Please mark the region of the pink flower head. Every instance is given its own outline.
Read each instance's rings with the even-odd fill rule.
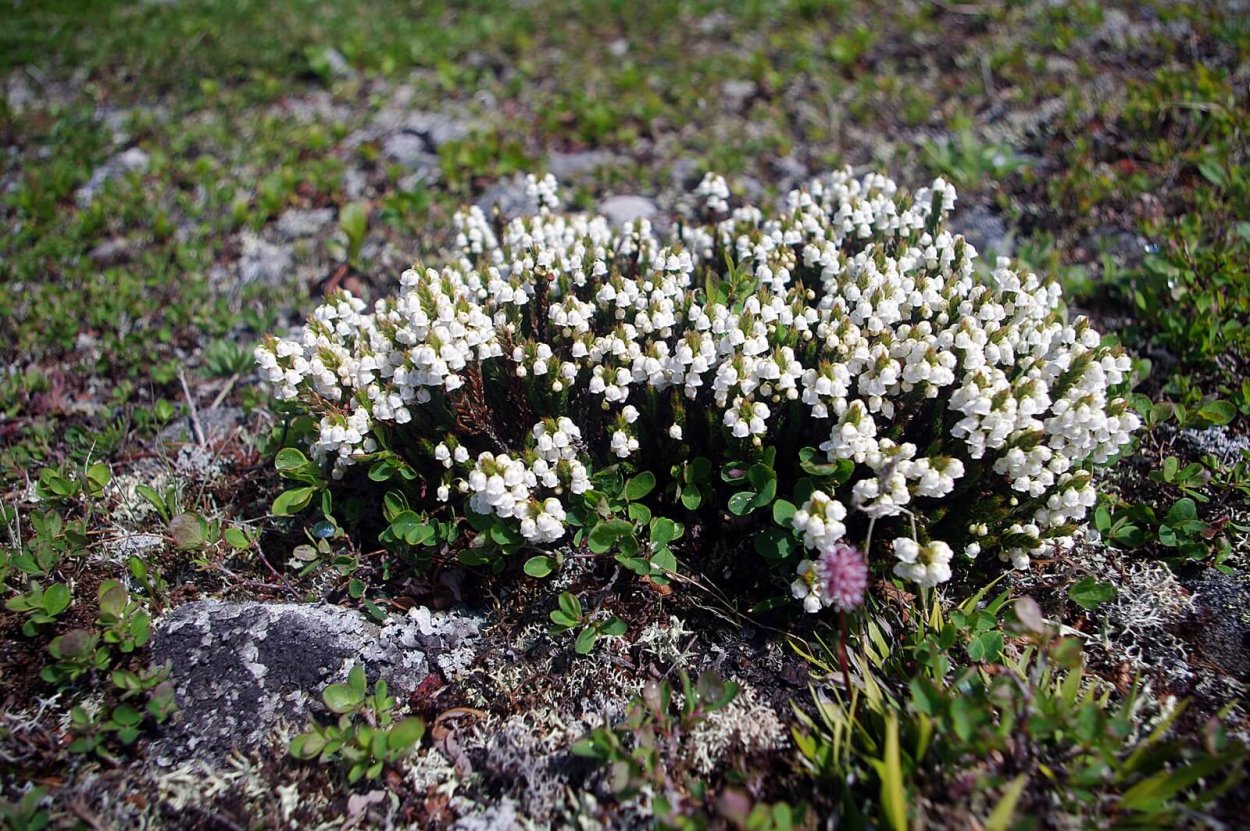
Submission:
[[[838,542],[821,551],[817,567],[827,601],[841,612],[847,612],[863,603],[868,584],[868,569],[866,561],[860,551],[853,546]]]

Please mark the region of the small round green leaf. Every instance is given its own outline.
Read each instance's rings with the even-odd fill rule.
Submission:
[[[331,684],[323,690],[322,696],[326,705],[332,712],[340,714],[353,711],[363,700],[362,694],[347,684]]]
[[[1071,586],[1068,591],[1068,598],[1086,610],[1092,610],[1115,598],[1117,594],[1115,586],[1109,583],[1102,583],[1091,577],[1086,577]]]
[[[750,512],[757,494],[752,491],[742,491],[736,493],[731,496],[728,502],[728,509],[732,514],[740,516]]]
[[[656,485],[656,477],[651,471],[643,471],[629,480],[624,487],[624,494],[625,498],[631,501],[641,499],[651,492]]]
[[[419,718],[407,718],[398,722],[389,729],[388,744],[393,750],[403,750],[411,747],[421,740],[425,732],[425,725],[423,720]]]
[[[308,486],[283,491],[274,501],[271,509],[273,514],[280,516],[285,516],[295,514],[307,507],[315,492],[315,488]]]
[[[275,461],[275,465],[278,471],[283,472],[298,470],[308,464],[308,460],[304,454],[298,449],[288,447],[281,450],[276,454]]]
[[[525,573],[530,576],[536,578],[543,578],[551,574],[556,564],[554,558],[547,555],[538,555],[527,560],[523,568]]]

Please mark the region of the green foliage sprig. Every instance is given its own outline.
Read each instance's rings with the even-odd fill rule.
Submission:
[[[384,768],[412,750],[425,733],[425,721],[414,717],[395,721],[393,711],[395,703],[384,680],[378,679],[370,693],[363,666],[356,663],[349,672],[347,682],[328,685],[322,692],[323,703],[331,712],[339,715],[337,722],[329,724],[310,723],[308,731],[294,738],[288,747],[291,755],[301,759],[316,759],[323,764],[338,759],[345,769],[348,781],[354,783],[363,778],[376,779]]]

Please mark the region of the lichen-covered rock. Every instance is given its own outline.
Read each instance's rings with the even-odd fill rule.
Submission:
[[[156,623],[152,655],[157,664],[169,663],[182,716],[158,746],[157,754],[172,762],[192,757],[217,757],[235,749],[248,749],[265,743],[279,721],[301,723],[308,713],[321,709],[319,694],[327,684],[344,679],[352,665],[363,662],[370,679],[383,678],[401,699],[429,675],[432,666],[452,676],[473,659],[471,643],[481,628],[478,618],[415,607],[407,617],[392,618],[379,627],[354,610],[325,605],[201,602],[182,605]]]
[[[277,231],[288,240],[293,240],[315,236],[334,220],[335,214],[332,208],[308,209],[298,209],[292,208],[283,212],[276,222]]]
[[[199,425],[203,432],[208,447],[216,447],[231,437],[244,421],[243,409],[236,407],[218,407],[198,412]],[[167,453],[176,453],[179,448],[196,441],[194,426],[189,416],[184,416],[173,421],[158,433],[155,444],[158,449]]]
[[[1005,256],[1014,254],[1014,241],[1008,228],[999,214],[979,204],[952,217],[951,226],[953,231],[959,233],[980,252]]]
[[[1224,672],[1243,683],[1250,683],[1250,580],[1245,573],[1224,573],[1216,569],[1209,569],[1195,585],[1194,612],[1196,625],[1193,630],[1198,656],[1208,662],[1218,665]]]
[[[103,190],[107,182],[134,172],[142,173],[146,171],[150,163],[150,155],[138,147],[132,147],[111,158],[93,172],[88,182],[75,191],[75,201],[79,208],[86,209]]]
[[[653,201],[641,196],[628,194],[612,196],[605,199],[598,206],[600,212],[612,226],[621,226],[639,219],[653,219],[660,211]]]

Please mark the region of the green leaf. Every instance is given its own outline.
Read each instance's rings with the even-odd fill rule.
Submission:
[[[1198,409],[1198,416],[1205,421],[1216,426],[1223,426],[1228,424],[1235,418],[1237,411],[1233,403],[1223,400],[1214,400],[1205,403]]]
[[[669,547],[662,546],[657,548],[651,558],[651,565],[655,568],[660,569],[666,572],[675,572],[677,569],[677,562],[673,553]]]
[[[698,509],[702,503],[703,499],[703,493],[696,487],[687,487],[682,490],[680,500],[683,506],[688,510],[692,511]]]
[[[625,520],[613,519],[599,521],[591,530],[588,536],[588,546],[593,553],[605,553],[611,550],[620,538],[625,535],[633,533],[633,524]]]
[[[237,550],[245,550],[250,548],[251,543],[246,533],[242,530],[236,527],[232,527],[225,530],[223,534],[223,539],[233,548]]]
[[[1193,521],[1197,519],[1197,509],[1195,501],[1187,496],[1178,500],[1169,510],[1165,520],[1169,525],[1175,526],[1187,521]]]
[[[771,482],[775,484],[776,478],[775,472],[767,466],[759,463],[756,463],[747,470],[747,478],[751,485],[758,491],[763,491],[767,486]]]
[[[112,716],[112,720],[120,725],[133,726],[141,723],[144,717],[143,714],[128,703],[123,703],[114,709]]]
[[[380,459],[371,466],[368,472],[368,477],[371,481],[378,482],[383,482],[387,481],[392,477],[396,470],[397,466],[393,459]]]
[[[396,538],[414,546],[421,545],[434,537],[435,531],[420,515],[410,510],[404,510],[392,520],[390,527],[391,532]]]
[[[111,476],[108,466],[102,462],[96,462],[88,467],[86,474],[89,481],[94,488],[97,493],[106,486],[110,480]]]
[[[588,626],[579,633],[575,642],[575,650],[578,654],[585,655],[590,653],[594,648],[598,635],[594,628]]]
[[[551,574],[555,567],[556,562],[553,557],[546,555],[538,555],[527,560],[523,567],[524,572],[531,577],[538,578],[543,578]]]
[[[1213,158],[1207,158],[1198,162],[1197,166],[1200,174],[1212,184],[1222,188],[1227,185],[1227,176],[1217,160]]]
[[[656,477],[651,471],[643,471],[629,480],[625,485],[623,494],[626,499],[632,501],[641,499],[651,492],[656,485]]]
[[[997,631],[980,632],[968,641],[967,652],[970,659],[975,662],[990,662],[996,660],[1001,653],[1004,643],[1003,635]]]
[[[307,507],[315,492],[315,488],[309,486],[286,490],[276,497],[270,510],[274,515],[283,516],[293,515]]]
[[[354,664],[349,672],[348,679],[348,685],[361,696],[362,700],[367,691],[367,680],[364,668],[361,664]]]
[[[501,520],[495,520],[491,526],[489,532],[489,539],[500,546],[509,546],[519,544],[522,539],[519,530]]]
[[[150,636],[151,628],[151,616],[145,611],[142,610],[135,613],[130,626],[131,635],[134,640],[136,645],[141,646],[147,643]]]
[[[168,528],[171,537],[176,548],[183,551],[195,550],[204,546],[207,534],[207,523],[200,515],[191,513],[182,513],[171,518]]]
[[[658,517],[651,520],[649,532],[649,538],[652,544],[657,547],[664,546],[681,537],[683,530],[682,526],[672,520],[665,517]]]
[[[341,207],[339,221],[340,227],[348,239],[349,259],[353,260],[358,256],[365,234],[367,226],[367,213],[364,205],[357,201]]]
[[[346,684],[336,684],[329,685],[323,690],[322,697],[327,707],[334,713],[341,714],[354,711],[362,702],[364,698],[363,694]]]
[[[320,754],[326,743],[325,738],[317,733],[312,732],[298,735],[291,741],[288,751],[292,756],[301,759],[311,759]]]
[[[559,609],[568,617],[575,621],[579,621],[582,616],[582,607],[578,598],[570,592],[562,592],[558,597],[557,601]]]
[[[984,825],[985,831],[1010,831],[1018,802],[1029,779],[1028,774],[1020,774],[1011,781],[1004,790],[1002,796]]]
[[[978,708],[982,705],[966,697],[956,697],[951,703],[950,709],[951,725],[957,737],[962,741],[967,742],[971,741],[976,726],[979,720],[980,711]]]
[[[772,515],[775,523],[785,528],[790,528],[792,525],[792,518],[797,509],[795,504],[783,499],[773,501]]]
[[[561,627],[566,629],[570,629],[578,625],[581,619],[571,617],[559,610],[553,610],[548,614],[551,621]]]
[[[632,521],[641,525],[645,525],[650,522],[652,516],[652,512],[646,505],[639,503],[630,503],[627,508],[627,514]]]
[[[113,580],[104,580],[98,590],[99,606],[101,615],[116,618],[121,617],[129,600],[129,595],[124,586]],[[45,608],[47,605],[47,594],[45,594]],[[49,595],[55,586],[49,588]]]
[[[880,799],[887,819],[893,831],[907,831],[907,819],[904,777],[901,760],[898,715],[894,710],[890,710],[887,718],[884,757],[880,761],[874,760],[880,779]]]
[[[756,534],[754,540],[754,546],[757,552],[766,559],[775,560],[781,560],[787,558],[795,550],[796,542],[790,532],[776,528],[768,528]]]
[[[753,508],[755,498],[757,497],[757,493],[752,491],[741,491],[734,494],[729,498],[728,505],[728,509],[732,514],[740,516],[750,512]]]
[[[54,583],[44,592],[42,605],[45,612],[49,615],[54,616],[58,615],[70,606],[72,598],[68,585],[61,583]],[[126,589],[121,588],[123,595]]]
[[[1117,590],[1113,584],[1100,582],[1093,577],[1085,577],[1070,586],[1067,593],[1069,598],[1083,608],[1088,610],[1092,610],[1113,599],[1117,596]]]
[[[800,466],[803,471],[814,477],[832,479],[835,484],[842,484],[848,481],[854,470],[854,463],[848,459],[840,459],[834,462],[823,461],[823,454],[814,448],[806,447],[799,451]]]
[[[600,630],[602,635],[619,637],[625,634],[628,628],[626,622],[619,618],[613,617],[603,624]]]
[[[709,711],[714,711],[722,709],[734,699],[739,691],[738,683],[731,681],[726,681],[719,675],[711,671],[705,671],[700,673],[697,679],[696,686],[698,697]]]
[[[275,457],[275,463],[276,469],[280,472],[291,472],[300,470],[310,463],[309,461],[301,451],[295,448],[287,447],[279,451]]]
[[[383,515],[388,522],[392,522],[399,514],[408,509],[408,505],[406,497],[401,492],[392,490],[387,492],[383,498]],[[473,521],[473,517],[480,517],[481,515],[470,513],[469,517],[471,524]],[[475,527],[477,531],[483,529]]]
[[[389,731],[388,743],[392,749],[403,750],[411,747],[421,740],[425,732],[425,724],[422,719],[413,717],[401,720],[392,726]]]

